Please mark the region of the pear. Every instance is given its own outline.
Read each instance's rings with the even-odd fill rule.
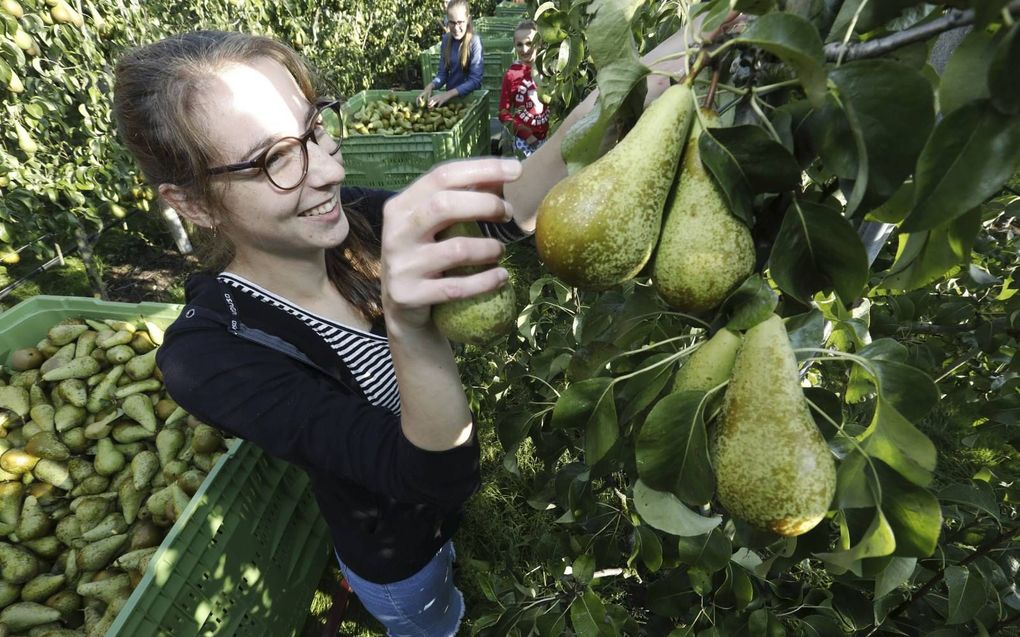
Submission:
[[[661,237],[654,261],[652,278],[654,287],[669,305],[680,311],[702,313],[716,308],[736,286],[752,273],[755,263],[755,251],[750,231],[746,225],[732,215],[719,188],[702,164],[698,142],[703,130],[701,123],[695,120],[684,154],[676,188],[666,214]],[[702,116],[709,127],[717,121],[715,114],[702,110]]]
[[[432,308],[432,318],[441,333],[448,339],[456,342],[483,345],[490,342],[496,337],[507,334],[514,325],[517,315],[516,302],[513,288],[508,283],[496,290],[472,297],[443,303]],[[483,236],[476,222],[458,222],[438,233],[437,239],[442,240],[457,236],[476,237]],[[463,276],[482,271],[486,267],[472,266],[465,266],[453,269],[446,274]]]
[[[733,516],[780,535],[795,536],[808,532],[824,518],[834,495],[836,476],[832,454],[811,416],[802,390],[795,356],[782,320],[773,314],[769,319],[748,330],[736,358],[711,447],[712,461],[716,475],[719,500]]]
[[[674,381],[673,392],[690,391],[708,391],[727,381],[731,372],[741,340],[740,336],[722,327],[712,338],[702,343],[678,372]]]
[[[647,108],[633,128],[621,142],[599,159],[557,183],[546,195],[537,210],[536,240],[540,258],[551,272],[572,285],[590,289],[603,289],[630,279],[638,273],[650,258],[659,236],[664,208],[694,113],[695,103],[691,88],[679,83],[669,88]]]

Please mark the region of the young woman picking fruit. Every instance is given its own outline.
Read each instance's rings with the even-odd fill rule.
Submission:
[[[430,107],[439,106],[458,96],[464,96],[481,87],[483,72],[483,52],[481,40],[474,34],[467,0],[450,0],[447,4],[447,33],[442,36],[441,40],[439,68],[437,74],[424,88],[417,101]],[[432,92],[445,86],[447,90],[433,97]]]
[[[157,358],[169,393],[190,414],[306,469],[331,534],[342,571],[361,601],[386,627],[389,635],[426,637],[454,635],[464,608],[452,578],[452,539],[464,503],[479,486],[479,451],[474,424],[448,341],[438,332],[430,314],[433,305],[483,294],[505,285],[507,271],[495,266],[462,277],[443,274],[458,267],[492,265],[502,253],[500,242],[533,232],[538,201],[566,172],[559,152],[559,132],[526,162],[491,158],[442,163],[399,193],[344,187],[337,102],[318,93],[308,68],[293,50],[267,38],[224,32],[191,32],[128,52],[118,63],[113,101],[118,130],[151,185],[219,251],[208,264],[212,274],[195,275],[187,284],[187,307],[166,333]],[[478,220],[488,237],[437,240],[435,235],[456,222]],[[675,37],[651,54],[653,60],[683,45]],[[592,108],[594,94],[567,118],[569,123]],[[661,93],[666,83],[650,80],[649,95]]]

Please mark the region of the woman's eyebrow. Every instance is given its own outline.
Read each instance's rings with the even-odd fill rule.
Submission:
[[[247,158],[268,147],[273,143],[287,136],[282,135],[280,136],[266,136],[253,143],[241,156]],[[308,108],[308,113],[305,118],[306,125],[299,135],[304,133],[313,123],[312,119],[318,107],[314,104],[310,104]],[[246,161],[246,159],[240,161]]]

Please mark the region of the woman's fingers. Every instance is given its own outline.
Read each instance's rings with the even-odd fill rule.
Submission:
[[[398,279],[386,288],[386,295],[391,306],[407,308],[426,307],[460,299],[468,298],[497,289],[507,282],[508,274],[503,267],[495,267],[474,274],[422,280],[413,285],[406,281]]]

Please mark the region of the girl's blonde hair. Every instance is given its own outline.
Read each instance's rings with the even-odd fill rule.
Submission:
[[[209,146],[207,133],[198,120],[200,96],[218,72],[231,65],[266,58],[277,61],[289,71],[310,104],[317,101],[316,81],[306,61],[290,48],[267,37],[220,31],[196,31],[174,36],[127,52],[118,61],[115,74],[113,113],[120,138],[137,161],[147,181],[156,189],[161,184],[173,184],[184,190],[187,196],[204,203],[210,214],[220,218],[228,214],[222,205],[222,192],[214,189],[208,171],[214,163],[222,161]],[[381,317],[381,300],[379,282],[379,241],[368,222],[359,215],[349,215],[350,231],[343,244],[326,251],[326,266],[330,279],[341,294],[371,320]],[[193,230],[196,242],[203,249],[207,269],[218,272],[233,259],[235,247],[228,237],[197,225]]]
[[[446,10],[448,14],[452,8],[463,7],[467,13],[467,21],[466,32],[461,42],[459,53],[459,64],[462,70],[467,71],[470,53],[471,43],[474,36],[473,27],[473,20],[470,15],[470,9],[467,0],[449,0]],[[449,70],[450,56],[453,44],[452,37],[447,37],[442,48],[442,60],[443,68]]]

